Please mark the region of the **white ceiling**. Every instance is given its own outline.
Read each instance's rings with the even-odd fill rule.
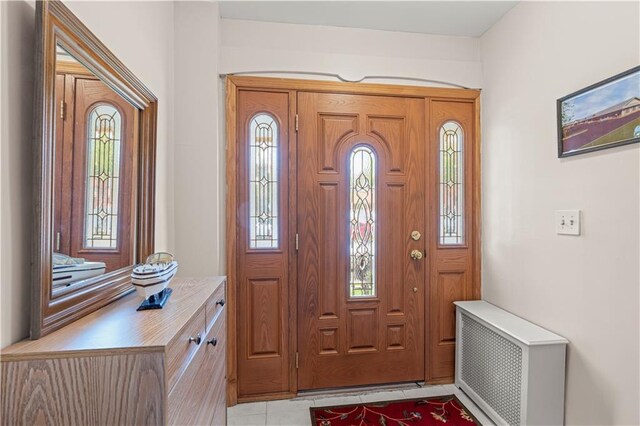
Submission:
[[[288,23],[333,26],[433,34],[476,37],[480,36],[501,18],[518,1],[300,1],[220,1],[220,9],[222,18]]]

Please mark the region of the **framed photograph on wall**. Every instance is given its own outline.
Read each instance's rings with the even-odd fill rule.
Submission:
[[[558,157],[560,158],[628,144],[640,142],[640,66],[634,68],[575,92],[557,100],[558,142]]]

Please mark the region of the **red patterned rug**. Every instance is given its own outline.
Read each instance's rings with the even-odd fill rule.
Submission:
[[[310,407],[312,425],[321,426],[367,426],[371,425],[390,426],[439,425],[443,424],[468,426],[481,424],[470,414],[468,409],[453,395],[415,399],[390,401],[328,407]]]

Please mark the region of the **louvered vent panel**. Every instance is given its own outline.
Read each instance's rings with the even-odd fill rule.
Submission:
[[[462,314],[461,341],[461,364],[460,379],[463,381],[510,425],[520,425],[522,362],[522,348],[467,315]]]

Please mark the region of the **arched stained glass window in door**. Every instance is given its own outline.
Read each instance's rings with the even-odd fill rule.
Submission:
[[[122,120],[120,112],[113,106],[109,104],[100,104],[89,111],[86,154],[87,174],[85,197],[85,216],[84,247],[92,249],[117,249],[118,243],[119,199],[122,131]]]
[[[249,127],[249,189],[250,193],[249,204],[249,248],[254,249],[275,249],[279,247],[278,216],[278,126],[273,117],[267,114],[261,113],[256,115],[251,119]]]
[[[350,231],[349,242],[350,264],[349,296],[354,298],[359,297],[372,297],[376,295],[376,184],[376,155],[368,146],[356,146],[351,153],[349,166],[350,222]]]
[[[463,244],[465,236],[464,209],[464,168],[463,131],[460,125],[453,121],[448,121],[440,127],[439,160],[440,164],[439,183],[439,244],[444,245],[454,245]]]

